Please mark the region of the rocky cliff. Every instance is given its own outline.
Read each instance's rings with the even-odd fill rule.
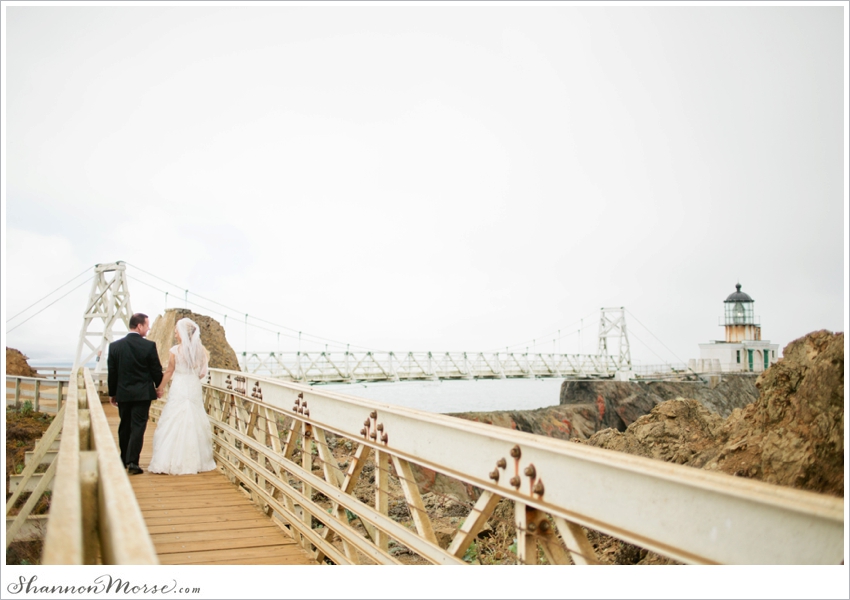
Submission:
[[[759,395],[752,375],[725,375],[723,381],[713,389],[701,382],[664,382],[566,381],[562,384],[559,405],[534,410],[454,413],[453,416],[561,439],[587,439],[598,431],[610,428],[621,431],[661,403],[680,396],[697,399],[698,404],[719,418],[727,416],[736,408],[741,408],[753,402]]]
[[[18,350],[13,348],[6,347],[6,375],[13,375],[31,377],[37,376],[36,371],[30,367],[27,361],[27,357]]]
[[[235,352],[226,340],[224,328],[213,318],[195,313],[187,309],[167,309],[163,315],[157,316],[147,338],[157,343],[160,361],[164,367],[168,364],[170,348],[176,344],[176,337],[174,332],[177,321],[183,318],[190,318],[199,325],[201,341],[210,354],[209,368],[216,368],[240,371],[238,360]]]
[[[662,403],[630,425],[623,433],[610,428],[593,435],[586,443],[592,445],[787,486],[844,497],[844,334],[818,331],[790,343],[784,349],[783,358],[758,377],[755,384],[760,393],[758,400],[743,408],[736,408],[726,420],[711,412],[696,400],[680,398]]]

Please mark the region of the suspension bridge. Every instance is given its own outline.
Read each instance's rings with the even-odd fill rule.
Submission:
[[[588,538],[590,532],[611,536],[684,564],[838,564],[843,561],[844,511],[842,499],[600,449],[318,389],[304,384],[321,376],[353,379],[369,375],[361,355],[344,366],[287,370],[288,360],[266,366],[267,374],[212,368],[203,385],[205,406],[213,433],[217,471],[194,476],[126,475],[116,448],[116,419],[102,393],[103,359],[93,371],[86,367],[111,338],[113,325],[130,320],[130,299],[121,263],[101,266],[85,311],[75,366],[67,373],[54,368],[39,378],[7,377],[7,405],[19,403],[32,392],[38,409],[57,416],[13,483],[6,510],[7,549],[14,540],[43,538],[42,564],[467,564],[470,550],[485,545],[483,533],[494,525],[509,525],[516,538],[515,552],[498,560],[518,564],[597,564],[600,560]],[[374,377],[528,377],[528,362],[515,366],[503,355],[476,364],[475,354],[467,364],[440,356],[416,356],[399,362]],[[532,372],[608,376],[628,371],[630,363],[621,349],[614,358],[536,365]],[[51,490],[50,516],[45,520],[30,513],[40,497]],[[452,501],[452,518],[448,523],[432,499]],[[151,435],[163,403],[157,401],[151,411]]]

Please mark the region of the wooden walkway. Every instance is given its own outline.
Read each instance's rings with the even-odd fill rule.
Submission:
[[[190,564],[297,565],[316,564],[299,545],[276,525],[233,484],[218,470],[195,475],[173,476],[147,473],[147,468],[151,459],[155,423],[148,422],[140,463],[145,473],[129,477],[161,564]],[[106,402],[103,407],[117,443],[118,410]]]

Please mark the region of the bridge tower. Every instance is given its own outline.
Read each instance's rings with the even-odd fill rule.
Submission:
[[[609,338],[618,338],[618,354],[615,358],[619,371],[623,372],[627,380],[632,369],[630,354],[630,349],[625,318],[625,307],[606,308],[602,307],[600,317],[598,351],[598,355],[609,355]]]
[[[109,344],[113,341],[113,327],[120,318],[129,332],[129,320],[132,314],[129,289],[127,285],[126,266],[122,260],[114,263],[100,264],[95,265],[95,276],[85,311],[73,368],[84,365],[94,358],[97,362],[94,372],[98,373],[106,371],[106,361],[101,359],[105,354]]]

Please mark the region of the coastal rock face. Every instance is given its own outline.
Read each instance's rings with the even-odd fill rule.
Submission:
[[[453,416],[561,439],[586,439],[599,431],[609,429],[622,431],[665,401],[682,396],[695,399],[696,404],[719,420],[728,415],[736,408],[747,406],[759,396],[753,375],[724,375],[724,380],[714,388],[700,382],[651,382],[645,383],[606,381],[565,381],[561,386],[560,405],[532,410],[454,413]]]
[[[711,411],[723,417],[729,416],[735,408],[742,408],[755,400],[759,396],[755,376],[746,374],[724,374],[720,383],[714,389],[701,382],[630,382],[604,381],[565,381],[561,386],[560,404],[591,404],[597,402],[600,395],[621,417],[625,428],[639,417],[649,412],[653,406],[665,401],[680,397],[696,399]]]
[[[177,343],[174,331],[177,321],[183,318],[189,318],[196,322],[200,329],[201,342],[210,353],[209,367],[240,371],[238,360],[235,352],[226,340],[224,328],[213,318],[195,313],[187,309],[167,309],[164,315],[157,316],[146,338],[157,343],[158,354],[163,367],[168,364],[170,348]]]
[[[819,331],[792,342],[784,349],[783,358],[760,375],[755,384],[760,391],[759,399],[742,409],[736,409],[725,421],[709,412],[695,400],[678,398],[658,405],[622,432],[610,429],[596,433],[586,443],[592,445],[787,486],[843,497],[844,477],[844,334]]]
[[[33,377],[37,376],[36,371],[30,367],[27,361],[27,357],[18,350],[13,348],[6,347],[6,374],[29,377]]]

